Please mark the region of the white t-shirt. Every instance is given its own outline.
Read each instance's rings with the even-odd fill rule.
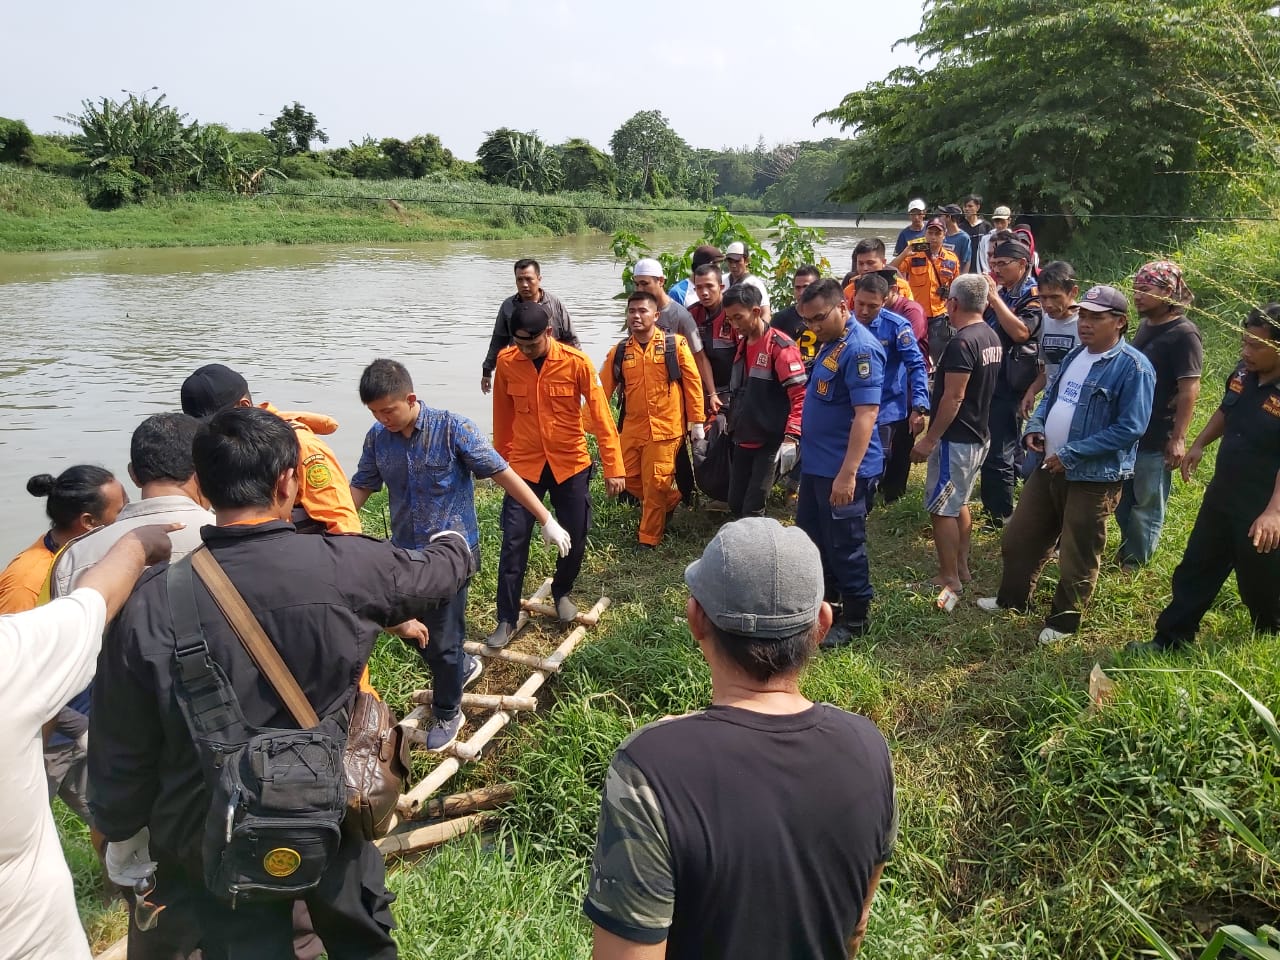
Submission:
[[[1070,428],[1075,409],[1079,401],[1084,382],[1095,362],[1102,358],[1103,353],[1094,354],[1086,349],[1081,351],[1059,374],[1058,393],[1053,403],[1047,411],[1044,428],[1046,457],[1053,455],[1068,442]]]
[[[102,596],[93,589],[80,589],[31,611],[0,618],[0,748],[0,852],[0,951],[11,960],[89,960],[88,944],[78,916],[71,875],[64,858],[50,808],[40,727],[92,680],[105,623],[106,607]]]
[[[1058,320],[1045,313],[1040,333],[1039,345],[1040,359],[1046,370],[1046,385],[1051,384],[1058,371],[1061,362],[1079,343],[1077,329],[1078,311],[1072,310],[1064,320]]]

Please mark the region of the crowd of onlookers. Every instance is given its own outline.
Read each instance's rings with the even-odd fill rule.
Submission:
[[[950,611],[971,587],[972,500],[976,488],[984,522],[1001,533],[1001,582],[980,609],[1029,611],[1041,571],[1056,557],[1058,581],[1039,639],[1057,643],[1081,628],[1105,555],[1110,518],[1121,531],[1114,563],[1128,572],[1150,561],[1159,544],[1174,473],[1187,480],[1219,439],[1217,466],[1152,638],[1138,649],[1167,652],[1189,643],[1231,571],[1256,629],[1280,631],[1280,303],[1249,310],[1243,321],[1241,356],[1206,427],[1187,445],[1202,373],[1201,334],[1186,312],[1194,298],[1177,264],[1157,260],[1137,270],[1130,289],[1080,283],[1068,262],[1039,263],[1032,231],[998,206],[988,224],[975,195],[933,213],[915,199],[891,255],[880,238],[861,239],[841,280],[806,265],[794,273],[794,304],[775,313],[743,243],[695,248],[690,277],[668,278],[657,259],[634,264],[624,334],[597,366],[579,347],[569,314],[528,258],[514,264],[516,292],[499,306],[480,386],[493,400],[492,439],[468,419],[424,403],[403,363],[374,359],[355,388],[374,419],[350,480],[322,438],[337,427],[329,417],[255,403],[243,376],[217,362],[197,369],[177,391],[183,411],[149,416],[132,434],[128,469],[138,500],[105,468],[84,465],[30,479],[28,492],[45,499],[50,527],[0,574],[11,816],[0,827],[0,939],[20,957],[87,955],[48,803],[57,794],[90,825],[108,876],[131,901],[129,957],[395,957],[382,858],[360,830],[325,831],[303,782],[323,782],[326,723],[344,729],[356,692],[374,697],[366,661],[383,630],[418,650],[432,678],[432,708],[419,738],[429,751],[448,752],[465,727],[466,690],[483,672],[483,658],[466,652],[468,588],[481,556],[473,481],[491,478],[504,492],[491,656],[516,640],[533,526],[557,553],[550,608],[565,626],[581,620],[571,596],[591,531],[594,472],[601,471],[605,494],[636,505],[638,562],[655,562],[672,512],[701,492],[734,516],[686,570],[688,627],[711,671],[710,708],[643,728],[621,745],[606,776],[597,846],[585,901],[597,957],[844,956],[856,951],[897,832],[897,807],[886,741],[867,720],[803,698],[797,678],[814,649],[847,647],[874,627],[867,515],[905,496],[912,463],[925,463],[923,505],[931,521],[938,573],[921,588]],[[360,506],[385,488],[390,520],[387,542],[361,537]],[[763,516],[779,485],[796,512],[794,529]],[[318,722],[314,738],[298,740],[299,696]],[[276,659],[255,652],[247,622],[261,630]],[[210,579],[220,569],[243,612]]]

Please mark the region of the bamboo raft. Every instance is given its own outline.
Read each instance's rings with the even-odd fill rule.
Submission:
[[[402,795],[397,807],[397,820],[388,834],[374,843],[385,857],[413,855],[438,846],[484,825],[493,818],[485,813],[512,799],[517,792],[515,784],[499,784],[441,797],[435,795],[466,764],[479,760],[486,746],[519,713],[537,711],[536,692],[559,670],[611,604],[609,598],[601,597],[588,612],[576,615],[574,628],[550,654],[544,657],[507,649],[496,650],[470,640],[463,645],[466,653],[527,668],[531,672],[514,692],[498,694],[463,694],[462,706],[468,710],[493,713],[467,740],[453,744],[427,776]],[[555,607],[548,602],[553,582],[548,577],[529,599],[523,600],[512,639],[530,622],[531,614],[558,619]],[[412,746],[421,747],[426,737],[420,726],[429,715],[432,691],[419,689],[410,696],[418,705],[400,722]],[[96,956],[96,960],[123,960],[127,955],[127,935]]]

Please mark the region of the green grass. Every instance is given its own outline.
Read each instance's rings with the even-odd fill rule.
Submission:
[[[79,182],[72,178],[0,164],[0,252],[137,247],[386,242],[492,239],[626,229],[643,233],[664,227],[700,229],[706,212],[686,213],[675,209],[689,204],[649,205],[609,199],[593,193],[568,193],[545,197],[481,183],[449,181],[286,181],[273,184],[271,192],[252,197],[200,191],[150,200],[111,211],[93,210],[85,201]],[[399,210],[381,198],[401,200]]]
[[[975,541],[975,583],[955,612],[943,612],[905,586],[933,572],[927,520],[920,508],[919,471],[909,495],[888,509],[877,509],[869,522],[873,580],[878,591],[872,635],[855,647],[816,658],[802,681],[805,693],[874,718],[891,743],[902,805],[902,836],[875,904],[865,954],[877,958],[1131,958],[1144,944],[1128,913],[1107,893],[1107,883],[1153,921],[1156,930],[1186,954],[1219,926],[1233,922],[1249,930],[1280,915],[1280,878],[1188,792],[1206,786],[1271,848],[1280,851],[1280,760],[1248,702],[1221,679],[1203,673],[1120,673],[1114,700],[1090,711],[1086,694],[1090,667],[1158,665],[1124,663],[1117,653],[1130,640],[1150,638],[1213,464],[1189,485],[1176,482],[1160,553],[1150,567],[1128,577],[1107,561],[1083,631],[1058,647],[1038,644],[1036,616],[985,616],[971,599],[992,593],[999,574],[999,536],[980,530]],[[544,958],[587,957],[590,926],[580,916],[603,773],[618,742],[640,724],[705,705],[711,692],[708,674],[683,620],[682,567],[700,551],[723,515],[679,512],[664,546],[642,560],[629,552],[636,521],[635,511],[606,500],[599,489],[588,561],[575,593],[581,607],[603,592],[615,601],[600,626],[547,687],[545,707],[510,727],[491,755],[450,783],[448,790],[481,782],[517,781],[519,797],[500,812],[501,831],[484,837],[466,837],[421,860],[391,866],[403,956]],[[1255,231],[1245,248],[1265,254],[1261,260],[1241,259],[1235,246],[1211,236],[1177,253],[1202,294],[1194,316],[1204,330],[1208,357],[1199,421],[1208,417],[1234,364],[1242,309],[1206,279],[1280,291],[1280,231]],[[1221,669],[1274,709],[1280,704],[1280,640],[1253,635],[1232,584],[1205,620],[1199,644],[1167,665]],[[492,629],[499,500],[491,487],[481,491],[484,566],[471,588],[472,635]],[[393,640],[380,644],[373,661],[373,678],[386,697],[402,711],[410,692],[428,683],[417,656]],[[86,865],[83,833],[65,831],[87,920],[94,931],[118,930],[118,915],[94,908],[97,884]],[[552,569],[552,556],[535,546],[526,583],[530,590]],[[559,633],[539,627],[520,644],[549,649]],[[1039,587],[1041,607],[1047,606],[1057,569],[1050,564]],[[505,678],[499,670],[481,679],[480,689],[494,692]],[[365,513],[376,532],[384,501],[375,498]],[[1237,251],[1234,275],[1223,252]]]

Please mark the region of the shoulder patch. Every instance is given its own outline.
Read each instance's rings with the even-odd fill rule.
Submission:
[[[869,354],[859,354],[857,358],[857,371],[859,379],[870,379],[871,375],[871,359]]]
[[[327,458],[325,454],[321,452],[315,452],[303,459],[302,463],[304,467],[309,466],[314,463],[327,463]]]
[[[332,475],[327,462],[314,462],[305,468],[305,477],[308,485],[311,489],[318,490],[326,488],[332,484]]]

